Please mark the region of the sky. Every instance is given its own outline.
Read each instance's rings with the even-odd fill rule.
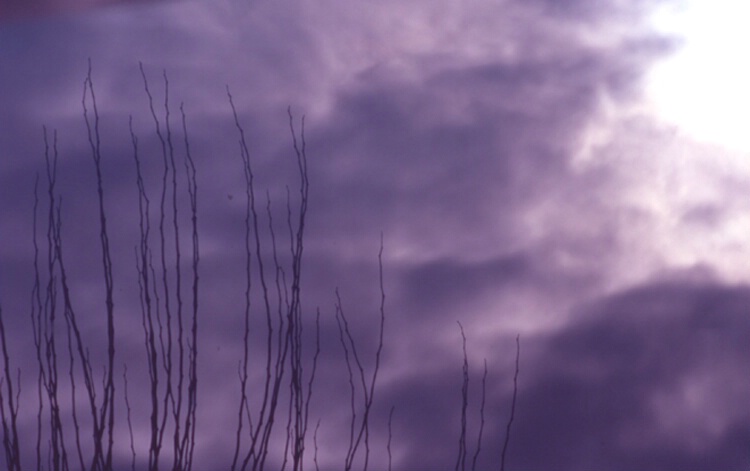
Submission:
[[[245,185],[242,156],[228,91],[245,135],[263,220],[267,193],[281,252],[288,253],[286,204],[299,205],[299,180],[289,113],[300,147],[303,115],[309,183],[301,279],[305,374],[311,372],[316,312],[320,312],[321,351],[311,401],[305,468],[326,470],[343,470],[351,421],[351,388],[336,319],[337,292],[367,375],[374,371],[380,320],[379,250],[383,246],[384,338],[371,412],[369,470],[456,470],[461,430],[464,329],[468,367],[467,447],[472,458],[479,430],[483,368],[486,359],[484,425],[477,469],[498,469],[509,419],[513,415],[505,461],[507,470],[739,470],[750,463],[750,197],[750,142],[744,129],[748,111],[747,8],[741,1],[499,0],[446,1],[334,0],[8,1],[0,5],[0,292],[11,369],[20,369],[19,426],[25,467],[33,463],[36,422],[36,364],[30,302],[34,281],[34,181],[40,175],[39,244],[46,261],[46,180],[44,126],[50,143],[57,134],[57,183],[67,275],[95,372],[104,371],[105,291],[99,237],[97,191],[82,102],[89,65],[100,123],[103,180],[113,265],[116,338],[117,467],[130,469],[123,375],[126,366],[137,464],[145,470],[149,435],[148,373],[134,248],[138,245],[138,190],[129,121],[137,138],[155,231],[162,155],[140,66],[163,126],[166,75],[176,156],[184,158],[181,104],[196,170],[200,256],[196,469],[229,469],[238,419],[245,297]],[[187,185],[179,180],[183,257],[190,253]],[[262,385],[263,342],[251,344],[252,386]],[[257,281],[253,285],[253,332],[262,339],[264,321]],[[515,408],[513,404],[517,336],[520,344]],[[262,229],[266,264],[272,261],[268,233]],[[362,390],[356,387],[357,421],[362,418]],[[354,470],[364,467],[364,449],[358,450]],[[277,452],[268,467],[280,466]]]

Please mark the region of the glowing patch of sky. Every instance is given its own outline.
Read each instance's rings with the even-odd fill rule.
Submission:
[[[661,8],[653,17],[654,24],[661,31],[675,35],[683,41],[681,48],[676,54],[655,68],[650,78],[649,94],[661,117],[680,126],[683,130],[701,140],[730,147],[737,150],[750,151],[750,135],[747,131],[748,111],[750,107],[750,60],[744,52],[745,46],[750,43],[750,30],[746,27],[750,16],[750,3],[736,0],[715,0],[710,2],[690,0],[675,6]]]

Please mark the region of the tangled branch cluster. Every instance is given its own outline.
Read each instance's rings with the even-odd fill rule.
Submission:
[[[126,362],[122,366],[122,384],[114,380],[117,369],[115,288],[102,167],[100,122],[90,65],[84,82],[82,107],[96,180],[106,333],[103,346],[87,341],[83,331],[81,311],[73,298],[63,234],[62,199],[57,189],[58,161],[57,134],[44,131],[46,182],[45,213],[39,238],[40,184],[36,178],[33,217],[34,278],[30,314],[38,370],[36,380],[36,432],[33,458],[22,454],[22,443],[31,439],[20,431],[21,370],[14,373],[0,304],[0,342],[3,364],[0,386],[0,410],[6,466],[9,471],[28,469],[109,471],[120,465],[114,461],[117,389],[122,385],[132,469],[187,471],[193,469],[197,431],[200,264],[197,175],[189,141],[186,113],[179,105],[183,141],[179,148],[172,128],[168,78],[164,73],[164,102],[159,112],[142,65],[140,70],[156,137],[160,146],[161,176],[157,195],[149,195],[144,176],[144,163],[131,119],[129,126],[138,195],[138,241],[134,250],[144,348],[148,375],[148,449],[138,451],[134,434]],[[309,186],[304,121],[298,134],[290,111],[289,124],[300,185],[295,199],[287,189],[286,216],[288,252],[283,255],[276,236],[270,195],[267,191],[264,202],[258,197],[247,139],[228,88],[227,95],[237,133],[245,186],[244,244],[245,291],[242,321],[242,355],[238,367],[239,389],[231,471],[266,470],[274,445],[282,444],[281,469],[302,470],[306,462],[306,445],[310,443],[310,413],[320,350],[320,310],[315,313],[315,346],[306,345],[302,333],[301,275]],[[367,471],[371,453],[370,424],[383,348],[386,316],[383,277],[383,242],[381,234],[379,261],[379,328],[374,359],[368,372],[361,348],[355,341],[338,290],[335,302],[335,317],[350,390],[350,425],[342,469],[349,471],[359,465]],[[469,374],[465,334],[461,325],[464,353],[460,437],[455,470],[465,471],[467,464],[467,418]],[[251,359],[251,317],[260,310],[265,324],[262,360]],[[470,468],[475,470],[484,428],[487,368],[485,360],[480,411],[481,422]],[[513,399],[500,465],[503,471],[516,399],[519,352],[517,348]],[[101,382],[92,363],[92,350],[103,349]],[[259,391],[251,380],[253,364],[261,365],[263,381]],[[388,416],[388,470],[392,463],[391,442],[394,407]],[[318,421],[314,428],[312,464],[318,469]]]

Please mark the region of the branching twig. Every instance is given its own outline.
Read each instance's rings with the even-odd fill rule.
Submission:
[[[357,351],[356,344],[351,334],[350,328],[342,306],[338,290],[336,292],[336,316],[348,371],[351,391],[351,399],[352,415],[350,427],[350,440],[344,463],[344,471],[350,471],[360,445],[364,443],[365,452],[363,466],[364,471],[368,469],[370,449],[369,444],[369,420],[374,398],[374,390],[380,365],[380,361],[384,340],[385,312],[385,293],[383,279],[383,266],[382,262],[383,248],[383,237],[381,233],[381,243],[378,257],[379,265],[379,285],[381,297],[380,308],[380,324],[378,342],[372,374],[369,380],[369,385],[364,371],[364,367]],[[356,426],[355,391],[352,368],[352,361],[359,373],[359,377],[363,395],[363,415],[358,427]]]
[[[517,389],[519,369],[520,353],[520,335],[517,335],[516,340],[516,351],[515,368],[513,382],[513,392],[510,415],[506,427],[506,433],[500,460],[500,471],[505,471],[505,466],[506,454],[509,442],[511,428],[514,418],[517,395]]]
[[[455,467],[456,471],[460,470],[464,471],[466,466],[466,460],[468,452],[467,443],[467,429],[468,427],[467,416],[469,389],[469,367],[467,351],[467,341],[463,327],[461,323],[457,321],[459,326],[462,339],[463,362],[462,373],[463,378],[462,385],[461,429],[460,427],[459,446],[457,461]],[[484,370],[482,380],[481,404],[479,413],[480,423],[475,451],[473,455],[471,467],[472,471],[476,470],[476,465],[481,449],[485,421],[486,381],[488,372],[486,358],[484,361]]]
[[[159,219],[159,238],[160,278],[156,275],[149,241],[150,229],[149,199],[146,194],[138,151],[138,142],[131,125],[131,137],[133,144],[139,193],[140,243],[136,250],[137,265],[141,298],[142,320],[151,386],[151,438],[149,452],[149,470],[158,470],[165,432],[170,428],[172,435],[172,471],[190,470],[192,466],[196,432],[199,266],[200,255],[197,222],[197,181],[195,164],[191,153],[184,105],[180,104],[185,151],[184,161],[191,227],[191,271],[192,276],[189,333],[186,334],[185,318],[187,309],[183,297],[182,244],[181,239],[178,171],[170,121],[169,82],[165,71],[163,77],[165,90],[163,122],[157,115],[145,72],[141,63],[140,69],[156,134],[161,145],[163,167],[158,215]],[[174,272],[169,271],[167,257],[174,258]],[[167,245],[166,236],[170,230],[174,241]],[[161,392],[158,384],[163,370],[164,385]],[[167,212],[171,212],[171,228],[166,224]]]

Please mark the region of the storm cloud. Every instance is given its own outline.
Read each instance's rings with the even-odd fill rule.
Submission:
[[[197,173],[200,262],[199,395],[196,466],[230,466],[237,420],[245,283],[245,176],[229,93],[248,144],[262,216],[265,261],[273,260],[265,208],[267,194],[283,265],[290,261],[286,207],[299,205],[299,177],[293,141],[303,129],[310,187],[301,278],[305,355],[312,355],[318,309],[321,349],[309,420],[320,428],[308,433],[307,458],[316,449],[321,470],[342,469],[351,418],[349,378],[336,314],[339,298],[367,374],[374,370],[379,328],[381,267],[385,297],[385,336],[370,425],[371,469],[387,469],[389,442],[393,470],[453,469],[456,461],[461,423],[463,361],[460,322],[467,336],[470,457],[477,440],[483,366],[487,361],[485,428],[477,469],[498,468],[511,407],[517,335],[521,346],[517,401],[507,457],[508,469],[733,470],[746,465],[750,423],[747,337],[750,331],[746,233],[750,203],[744,196],[750,176],[731,151],[696,141],[656,115],[644,99],[649,70],[679,51],[681,40],[653,30],[648,15],[664,2],[569,1],[435,2],[226,2],[154,2],[106,2],[8,3],[0,12],[0,78],[3,109],[0,113],[0,296],[13,366],[22,368],[24,391],[33,391],[36,369],[28,302],[34,281],[34,183],[40,175],[41,215],[46,211],[45,149],[50,156],[56,133],[62,230],[72,292],[93,351],[103,351],[103,302],[96,182],[81,101],[89,65],[100,118],[103,180],[113,254],[119,366],[127,363],[137,445],[148,448],[148,397],[136,393],[148,385],[138,281],[133,251],[139,239],[139,214],[133,136],[137,139],[146,189],[156,202],[161,178],[162,146],[151,114],[141,67],[164,127],[168,102],[175,153],[184,157],[186,136]],[[22,394],[21,437],[34,437],[36,420],[33,397]],[[257,316],[250,358],[264,358],[264,319]],[[130,448],[118,448],[117,463],[128,467]],[[118,417],[117,437],[128,440],[124,417]],[[180,107],[184,107],[187,136],[182,131]],[[178,204],[188,204],[185,186]],[[382,267],[377,258],[383,237]],[[281,465],[275,454],[268,466]]]

